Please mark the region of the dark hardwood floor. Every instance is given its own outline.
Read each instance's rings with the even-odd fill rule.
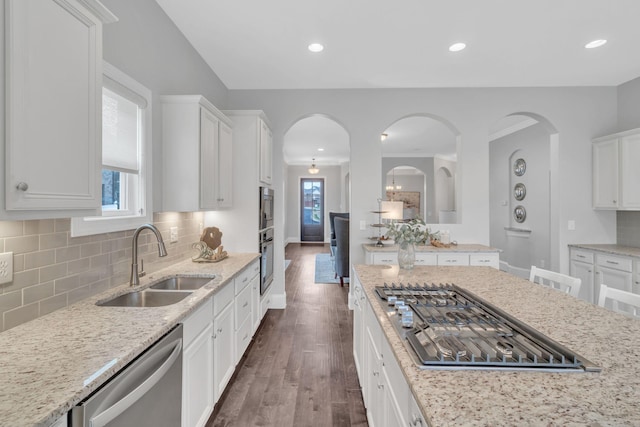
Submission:
[[[352,312],[347,308],[348,287],[341,288],[338,284],[314,284],[315,255],[322,252],[329,253],[328,245],[290,244],[285,248],[285,256],[291,263],[285,274],[287,305],[286,310],[269,310],[260,328],[208,422],[206,427],[231,426],[238,427],[255,426],[367,426],[365,410],[355,369],[352,348]]]

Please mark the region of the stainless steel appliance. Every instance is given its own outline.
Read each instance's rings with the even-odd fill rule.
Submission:
[[[263,230],[270,227],[273,227],[274,201],[274,190],[266,187],[260,187],[259,202],[259,230]]]
[[[459,369],[523,369],[557,371],[601,371],[598,367],[581,356],[473,294],[452,284],[440,285],[386,284],[375,289],[380,303],[385,309],[390,319],[418,366],[422,368]]]
[[[99,427],[103,426],[114,427],[135,427],[181,426],[182,386],[182,325],[180,324],[163,337],[96,391],[72,409],[70,419],[72,427],[84,426]]]
[[[260,238],[259,247],[261,255],[260,284],[260,293],[263,294],[271,284],[273,280],[274,249],[273,244],[273,228],[267,228],[259,233]]]

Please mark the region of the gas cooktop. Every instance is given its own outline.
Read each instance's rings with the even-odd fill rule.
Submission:
[[[386,284],[376,288],[379,301],[417,364],[422,368],[459,369],[499,369],[564,371],[571,372],[600,371],[600,368],[579,355],[468,291],[462,289],[453,284],[421,284]]]

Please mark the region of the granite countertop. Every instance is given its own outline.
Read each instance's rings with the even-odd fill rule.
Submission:
[[[88,395],[197,308],[210,296],[214,294],[260,255],[231,253],[227,259],[217,263],[195,263],[188,260],[177,263],[140,279],[140,285],[134,289],[146,288],[163,277],[178,274],[216,278],[177,304],[154,308],[99,307],[96,302],[131,291],[131,286],[125,284],[4,332],[0,334],[0,426],[48,426]]]
[[[614,244],[570,244],[569,247],[592,250],[610,254],[627,256],[640,257],[640,248],[625,246]]]
[[[499,249],[477,244],[460,244],[456,245],[452,245],[447,248],[442,248],[429,245],[415,245],[415,252],[431,252],[435,253],[442,252],[500,252]],[[398,252],[398,245],[387,245],[380,247],[375,245],[375,243],[366,243],[361,245],[366,252]]]
[[[605,426],[638,425],[640,419],[640,321],[605,309],[506,273],[487,267],[416,267],[410,272],[400,271],[397,266],[357,265],[355,270],[379,322],[388,339],[413,393],[430,425],[435,426],[463,425],[468,426],[495,426],[534,425],[557,426],[574,425]],[[453,283],[476,294],[584,357],[602,368],[600,373],[556,373],[523,371],[421,370],[417,368],[376,298],[374,288],[388,282],[420,282]]]

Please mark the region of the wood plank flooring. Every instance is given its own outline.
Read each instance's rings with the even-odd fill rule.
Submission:
[[[315,257],[316,253],[329,253],[328,245],[290,244],[285,248],[285,258],[292,261],[285,274],[287,305],[286,310],[269,310],[260,328],[208,422],[206,427],[291,426],[367,426],[366,414],[355,369],[352,348],[352,312],[347,308],[348,286],[342,288],[337,284],[314,284]]]

